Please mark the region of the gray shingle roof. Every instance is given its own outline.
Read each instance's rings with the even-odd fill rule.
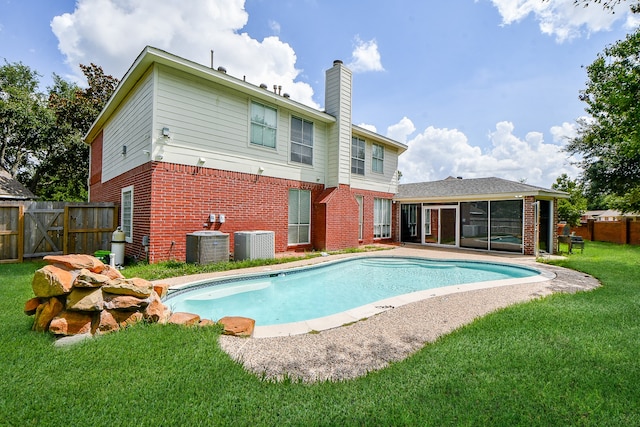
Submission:
[[[0,167],[0,200],[30,200],[36,198],[34,194],[11,176],[4,168]]]
[[[504,194],[507,195],[517,194],[526,195],[541,195],[559,197],[565,197],[568,195],[563,192],[494,177],[469,179],[451,178],[443,179],[445,180],[416,183],[400,184],[395,199],[410,199],[451,198],[469,196],[496,195]]]

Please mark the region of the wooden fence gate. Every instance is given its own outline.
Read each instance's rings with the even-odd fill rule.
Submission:
[[[110,248],[111,235],[117,225],[117,206],[111,203],[29,202],[5,202],[0,205],[0,262],[21,262],[25,258],[38,258],[46,255],[78,253],[91,254],[98,250],[106,250]]]

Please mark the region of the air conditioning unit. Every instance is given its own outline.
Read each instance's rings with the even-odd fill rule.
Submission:
[[[192,233],[186,235],[186,262],[190,263],[205,264],[228,261],[229,259],[229,234],[218,231],[203,230]]]
[[[275,257],[275,233],[271,231],[256,230],[258,231],[240,231],[234,233],[234,261],[250,259],[269,259]]]

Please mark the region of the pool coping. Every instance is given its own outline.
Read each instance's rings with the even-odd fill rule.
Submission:
[[[550,281],[556,277],[554,272],[535,267],[535,257],[519,255],[478,253],[471,251],[424,250],[420,247],[398,247],[390,250],[371,252],[333,255],[302,260],[289,263],[222,272],[182,277],[161,281],[170,285],[170,290],[176,291],[202,283],[239,276],[248,276],[252,277],[294,269],[304,268],[318,264],[358,257],[410,257],[434,260],[445,259],[449,261],[471,261],[504,264],[513,264],[540,272],[541,274],[529,277],[480,282],[448,286],[409,293],[388,298],[353,308],[333,315],[296,322],[272,325],[255,326],[252,338],[266,338],[298,335],[323,331],[351,324],[394,308],[426,299],[444,296],[456,293],[520,284]]]

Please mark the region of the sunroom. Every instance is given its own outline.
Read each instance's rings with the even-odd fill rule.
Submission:
[[[553,253],[557,248],[556,213],[557,199],[567,197],[566,193],[497,178],[460,179],[451,177],[440,181],[406,184],[400,184],[394,199],[398,208],[400,242],[437,246],[508,252],[532,255],[542,252]]]

